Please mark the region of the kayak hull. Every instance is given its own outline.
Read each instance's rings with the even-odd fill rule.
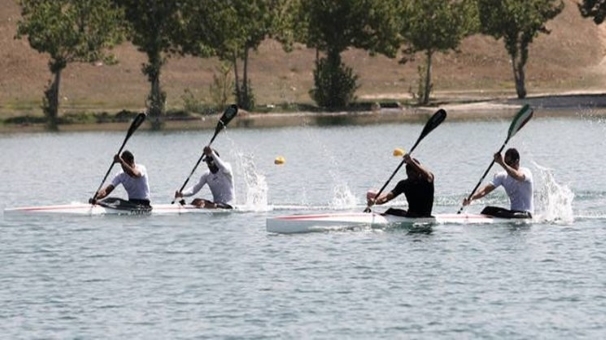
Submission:
[[[305,215],[293,215],[273,217],[266,220],[266,230],[271,233],[287,234],[298,233],[345,229],[363,226],[376,227],[393,225],[406,226],[417,226],[443,224],[483,224],[506,223],[529,223],[531,219],[512,219],[496,218],[488,215],[478,214],[437,214],[433,217],[421,218],[414,218],[391,215],[386,215],[379,213],[347,212],[349,213],[336,213]]]
[[[212,209],[198,208],[190,205],[182,206],[179,204],[161,204],[153,205],[151,211],[147,211],[138,209],[116,209],[111,207],[81,203],[74,203],[76,204],[45,206],[36,206],[26,207],[8,208],[4,210],[4,215],[34,215],[38,214],[51,215],[87,215],[91,216],[96,215],[162,215],[191,214],[228,213],[235,209]]]

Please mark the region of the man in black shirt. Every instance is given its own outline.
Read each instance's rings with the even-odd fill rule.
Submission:
[[[406,164],[407,178],[398,182],[393,190],[376,198],[370,192],[367,198],[369,206],[376,204],[380,205],[390,201],[404,192],[408,203],[408,210],[390,208],[384,213],[394,215],[410,217],[431,217],[434,197],[434,175],[416,159],[412,158],[408,153],[403,157]]]

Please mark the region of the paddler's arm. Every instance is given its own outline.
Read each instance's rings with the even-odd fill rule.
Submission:
[[[367,205],[370,206],[377,204],[375,205],[380,205],[384,204],[388,202],[394,198],[394,194],[390,191],[390,192],[383,194],[378,198],[367,197]]]
[[[404,156],[404,160],[406,164],[410,164],[418,173],[430,183],[434,181],[434,177],[433,173],[419,162],[412,158],[409,154],[405,154]]]
[[[103,189],[102,189],[97,192],[96,199],[94,203],[96,203],[96,200],[99,200],[104,198],[108,196],[115,188],[112,184],[110,184]]]
[[[207,182],[207,179],[208,173],[204,173],[206,174],[202,175],[198,183],[192,187],[189,188],[182,192],[176,191],[175,192],[175,198],[188,197],[192,196],[199,192]]]
[[[485,196],[494,190],[496,187],[490,183],[489,183],[474,193],[469,199],[465,198],[463,202],[464,207],[465,206],[470,205],[471,201],[479,199]]]
[[[142,176],[142,174],[134,165],[132,166],[125,161],[124,160],[119,154],[118,154],[114,156],[114,163],[119,163],[127,174],[132,177],[138,178]]]
[[[503,156],[499,153],[495,153],[494,158],[495,162],[501,166],[507,173],[508,175],[518,181],[524,181],[526,178],[524,172],[519,169],[520,168],[516,169],[510,166],[504,161]]]
[[[210,154],[213,158],[215,164],[219,169],[222,172],[227,174],[231,174],[232,171],[230,166],[229,168],[224,161],[211,149],[209,147],[210,151]]]

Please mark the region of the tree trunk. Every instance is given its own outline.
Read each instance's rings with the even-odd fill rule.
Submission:
[[[242,97],[240,80],[239,76],[238,67],[237,61],[238,61],[236,53],[234,52],[232,60],[233,67],[234,71],[235,83],[235,90],[236,102],[238,106],[238,107],[242,107]]]
[[[58,131],[58,119],[59,97],[59,93],[62,71],[66,66],[66,63],[61,61],[52,61],[49,66],[54,76],[53,80],[45,91],[45,102],[43,105],[43,111],[47,119],[47,129],[51,131]]]
[[[518,34],[507,37],[505,41],[506,47],[511,59],[513,73],[517,96],[520,100],[526,98],[525,77],[525,73],[524,69],[528,56],[528,43],[523,41],[523,37]]]
[[[247,110],[251,110],[253,109],[251,103],[251,91],[249,87],[248,76],[247,72],[248,70],[248,59],[249,49],[245,47],[244,49],[243,64],[243,79],[242,83],[243,89],[243,96],[244,98],[242,107]]]
[[[527,94],[525,86],[525,74],[524,65],[519,58],[512,58],[513,71],[516,90],[517,96],[520,99],[524,99]]]
[[[423,89],[423,96],[422,101],[423,105],[427,105],[429,103],[430,95],[432,88],[431,78],[432,58],[433,52],[430,48],[426,53],[427,60],[426,61],[426,72],[424,81],[425,83]]]
[[[165,95],[162,91],[160,82],[160,78],[162,63],[161,54],[158,52],[150,52],[148,55],[149,64],[144,65],[143,73],[147,75],[149,81],[151,86],[147,102],[148,112],[153,130],[160,130],[163,125],[163,116],[165,108]]]

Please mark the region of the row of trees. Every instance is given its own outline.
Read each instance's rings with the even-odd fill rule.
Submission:
[[[104,61],[108,63],[116,62],[111,55],[111,48],[128,40],[148,57],[141,72],[149,79],[150,91],[146,103],[154,128],[160,128],[166,100],[160,81],[162,68],[172,55],[190,55],[204,58],[215,57],[231,66],[234,72],[234,95],[238,106],[249,110],[254,108],[255,100],[248,72],[250,55],[266,39],[271,38],[280,41],[285,51],[291,52],[293,44],[300,43],[317,50],[314,73],[314,88],[310,89],[310,96],[319,106],[329,110],[346,107],[354,100],[358,79],[354,71],[342,62],[341,54],[349,48],[364,49],[371,55],[380,54],[395,59],[401,51],[400,64],[417,57],[425,58],[420,73],[420,103],[427,104],[431,93],[431,65],[434,54],[457,50],[463,38],[475,34],[486,34],[502,40],[511,59],[518,98],[526,97],[524,68],[528,58],[529,44],[541,33],[548,33],[545,23],[558,15],[564,8],[563,0],[311,0],[20,0],[22,19],[18,22],[17,38],[27,38],[32,48],[50,56],[49,67],[53,77],[45,91],[43,108],[51,128],[56,130],[61,72],[70,63]],[[598,0],[585,0],[579,6],[582,15],[595,17],[600,24],[606,12],[603,2]]]

